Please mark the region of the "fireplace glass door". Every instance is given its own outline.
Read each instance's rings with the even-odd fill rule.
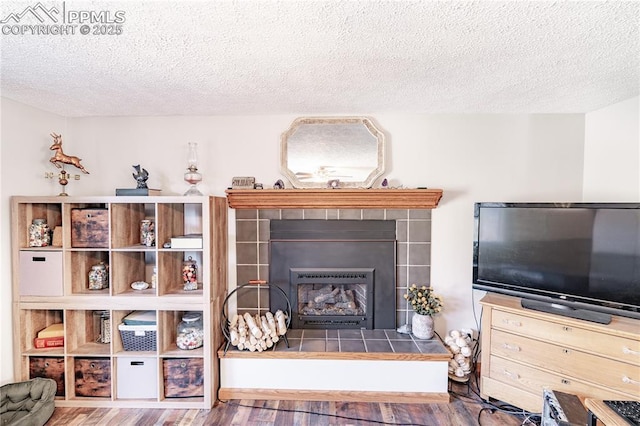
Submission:
[[[295,289],[294,305],[296,314],[294,320],[294,328],[371,328],[373,316],[369,312],[369,307],[373,306],[373,269],[291,269],[291,282]]]

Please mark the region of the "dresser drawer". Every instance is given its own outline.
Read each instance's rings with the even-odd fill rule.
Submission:
[[[538,319],[499,310],[493,310],[492,319],[492,328],[503,330],[549,342],[556,343],[566,347],[593,353],[640,366],[640,340],[606,334],[606,326],[602,326],[601,332],[555,322]]]
[[[537,395],[542,398],[544,388],[569,393],[578,394],[582,396],[600,399],[616,399],[620,400],[629,399],[630,394],[619,393],[612,390],[595,386],[591,383],[584,382],[573,377],[550,373],[533,367],[515,362],[508,359],[492,356],[490,362],[490,369],[489,374],[491,378],[510,386],[518,388]]]
[[[482,376],[481,381],[481,396],[485,399],[489,397],[502,401],[507,402],[515,406],[533,413],[541,413],[543,408],[543,400],[542,395],[535,394],[512,386],[507,386],[502,382],[487,376]]]
[[[640,370],[637,366],[600,357],[592,354],[579,351],[565,346],[543,342],[518,335],[508,333],[498,330],[491,330],[491,354],[497,356],[510,359],[549,370],[561,375],[566,375],[580,379],[586,382],[598,383],[599,385],[632,395],[640,396],[639,385],[640,377]]]

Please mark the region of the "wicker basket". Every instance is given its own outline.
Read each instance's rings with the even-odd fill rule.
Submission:
[[[156,351],[157,343],[157,325],[129,325],[121,324],[118,326],[125,351]]]

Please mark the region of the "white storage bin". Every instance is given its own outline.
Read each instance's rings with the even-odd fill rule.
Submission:
[[[158,360],[155,358],[141,357],[117,357],[117,398],[128,399],[157,398],[158,394]]]
[[[35,250],[33,251],[21,251],[19,256],[20,266],[20,270],[19,291],[21,296],[64,296],[63,283],[63,256],[61,251],[53,251]]]

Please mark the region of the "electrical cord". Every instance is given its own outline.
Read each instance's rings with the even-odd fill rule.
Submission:
[[[480,418],[483,412],[487,411],[492,414],[497,411],[523,418],[522,425],[531,424],[536,425],[540,425],[541,421],[541,413],[531,413],[509,404],[499,404],[483,399],[480,394],[480,389],[477,365],[482,351],[480,344],[481,340],[481,327],[483,312],[483,308],[481,307],[479,319],[475,309],[475,296],[472,290],[472,307],[474,319],[476,323],[478,334],[475,347],[472,356],[472,371],[471,376],[474,380],[469,384],[469,388],[479,399],[484,408],[480,410],[477,420],[479,426],[481,425]]]
[[[483,310],[480,311],[480,318],[478,319],[475,307],[475,301],[472,293],[473,316],[478,330],[478,337],[473,339],[474,345],[474,349],[472,355],[472,369],[470,373],[468,388],[477,398],[451,391],[450,394],[457,398],[472,403],[480,404],[482,407],[478,413],[477,420],[478,425],[481,426],[481,417],[484,412],[488,412],[492,414],[499,412],[518,417],[523,417],[522,425],[540,425],[541,417],[539,413],[531,413],[509,404],[499,404],[483,399],[480,394],[477,365],[481,353],[480,340],[481,334],[480,323],[481,325]],[[324,413],[318,413],[305,410],[298,410],[257,406],[230,401],[218,400],[220,403],[254,409],[261,409],[284,412],[309,414],[353,421],[366,422],[383,425],[406,426],[429,426],[429,425],[410,423],[392,423],[355,417]],[[436,331],[435,333],[442,342],[441,337]]]
[[[339,414],[318,413],[305,410],[298,410],[255,406],[229,401],[217,400],[221,403],[231,405],[254,409],[263,409],[267,410],[291,413],[298,413],[309,414],[353,421],[366,422],[383,425],[404,426],[429,426],[429,425],[414,423],[390,423],[377,420],[373,420],[355,417],[338,415]]]

